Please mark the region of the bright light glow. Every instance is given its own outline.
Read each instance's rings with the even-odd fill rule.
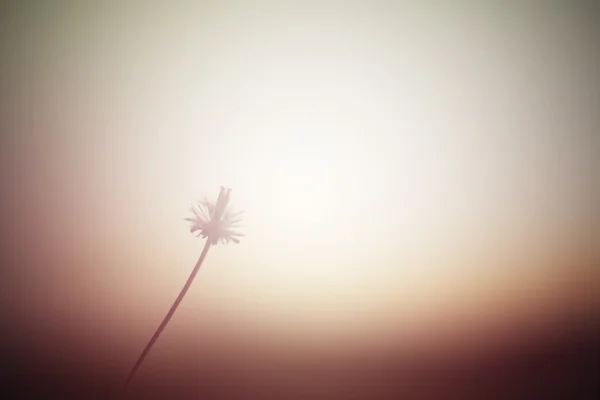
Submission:
[[[579,90],[587,85],[586,75],[564,60],[583,59],[584,50],[563,31],[568,25],[540,21],[539,35],[531,35],[530,23],[520,25],[491,13],[489,18],[470,18],[471,13],[412,15],[402,7],[294,6],[277,7],[202,5],[178,8],[165,3],[164,9],[114,8],[114,16],[91,12],[83,24],[50,29],[38,24],[40,59],[16,70],[31,71],[41,82],[22,77],[42,93],[14,95],[26,110],[35,98],[35,118],[23,118],[50,139],[43,152],[22,152],[53,167],[43,169],[42,183],[51,182],[55,212],[73,223],[73,240],[86,241],[80,247],[116,256],[93,273],[114,275],[128,297],[131,287],[121,274],[144,275],[147,301],[160,307],[169,302],[189,272],[201,248],[183,220],[193,202],[205,195],[214,199],[221,184],[232,188],[232,205],[245,210],[245,238],[240,245],[215,250],[202,274],[197,296],[213,296],[207,305],[216,315],[227,303],[236,318],[260,309],[256,318],[271,322],[287,318],[304,327],[339,317],[358,330],[366,326],[366,320],[414,318],[421,314],[442,314],[454,304],[477,309],[507,296],[505,290],[529,292],[549,272],[543,259],[583,226],[590,203],[588,169],[598,161],[584,140],[594,111],[579,105]],[[42,148],[38,136],[30,136],[31,148]],[[59,46],[45,41],[79,38]],[[95,229],[81,234],[80,222]],[[191,293],[190,304],[201,301]],[[338,332],[349,327],[335,323]]]
[[[544,132],[545,154],[551,154],[564,143],[564,132],[554,127],[543,110],[524,115],[528,102],[543,101],[552,95],[543,79],[527,93],[506,99],[501,94],[516,81],[532,83],[526,69],[512,66],[510,75],[495,68],[506,62],[506,55],[490,49],[521,45],[512,32],[498,39],[483,28],[478,36],[459,29],[440,29],[417,19],[406,25],[379,15],[380,26],[317,25],[314,31],[286,29],[299,17],[292,12],[260,24],[237,25],[239,15],[214,14],[212,24],[205,27],[205,41],[196,42],[185,36],[176,40],[178,47],[160,49],[161,64],[147,63],[147,55],[129,67],[140,79],[122,87],[125,104],[137,104],[140,118],[132,120],[131,132],[146,132],[144,137],[133,134],[128,159],[144,158],[143,164],[130,163],[117,172],[127,182],[148,178],[140,187],[153,188],[155,210],[171,210],[161,226],[171,226],[162,243],[194,258],[193,252],[177,233],[186,231],[171,220],[186,198],[192,201],[201,194],[210,194],[223,183],[233,188],[233,203],[245,209],[245,241],[220,256],[229,267],[220,270],[227,290],[269,303],[271,308],[310,314],[326,320],[333,315],[386,315],[388,302],[426,302],[432,307],[458,297],[447,294],[482,287],[508,287],[523,277],[517,268],[505,268],[523,251],[537,254],[545,252],[546,232],[556,232],[560,210],[559,198],[567,191],[555,182],[558,167],[551,156],[532,158],[532,149],[541,143],[536,131]],[[140,97],[139,92],[155,74],[169,78],[155,83],[155,96]],[[341,304],[357,301],[358,295],[364,311],[339,309]],[[131,51],[157,51],[153,42],[147,50],[134,40]],[[493,260],[489,254],[502,254],[503,261]],[[487,266],[477,274],[473,272],[480,263]],[[437,50],[442,47],[450,49],[451,56]],[[534,120],[536,127],[521,123]],[[550,205],[544,212],[538,204]]]

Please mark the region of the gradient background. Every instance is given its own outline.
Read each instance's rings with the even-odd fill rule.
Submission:
[[[141,368],[130,389],[131,398],[279,399],[492,398],[543,398],[545,391],[566,398],[586,398],[598,369],[592,350],[600,311],[600,175],[598,11],[585,3],[536,1],[412,5],[407,2],[260,2],[40,1],[2,2],[0,126],[2,309],[3,380],[23,398],[115,398],[126,375],[184,283],[203,246],[183,220],[193,202],[205,195],[215,199],[221,184],[233,188],[232,203],[246,211],[243,243],[213,248],[184,302]]]

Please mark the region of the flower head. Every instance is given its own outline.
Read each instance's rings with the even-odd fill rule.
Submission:
[[[233,230],[233,228],[239,227],[241,211],[237,212],[232,212],[228,204],[231,189],[226,189],[222,187],[218,198],[216,204],[205,199],[189,209],[193,212],[193,217],[184,219],[192,223],[190,230],[192,233],[198,231],[197,237],[201,236],[208,239],[215,246],[219,241],[225,245],[230,242],[239,243],[238,237],[245,236]]]

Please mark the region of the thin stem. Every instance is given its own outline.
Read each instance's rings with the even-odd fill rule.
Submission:
[[[211,245],[211,241],[208,237],[202,252],[196,264],[183,288],[174,302],[169,311],[153,335],[128,375],[125,385],[127,387],[137,371],[140,367],[143,361],[166,326],[174,314],[187,292],[207,255]]]

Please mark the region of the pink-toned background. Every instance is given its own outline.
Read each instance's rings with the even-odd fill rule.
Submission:
[[[24,396],[33,392],[77,398],[112,398],[186,279],[203,245],[191,235],[184,221],[189,206],[200,196],[216,197],[220,184],[231,186],[234,205],[246,209],[246,239],[239,245],[213,248],[186,299],[135,378],[130,395],[145,398],[395,398],[403,392],[415,398],[487,398],[491,391],[503,399],[552,387],[583,391],[590,378],[588,343],[596,332],[599,288],[598,249],[599,216],[598,63],[593,11],[530,2],[521,7],[502,5],[474,8],[307,2],[285,6],[251,1],[229,3],[41,2],[3,7],[1,122],[2,309],[7,383]]]

